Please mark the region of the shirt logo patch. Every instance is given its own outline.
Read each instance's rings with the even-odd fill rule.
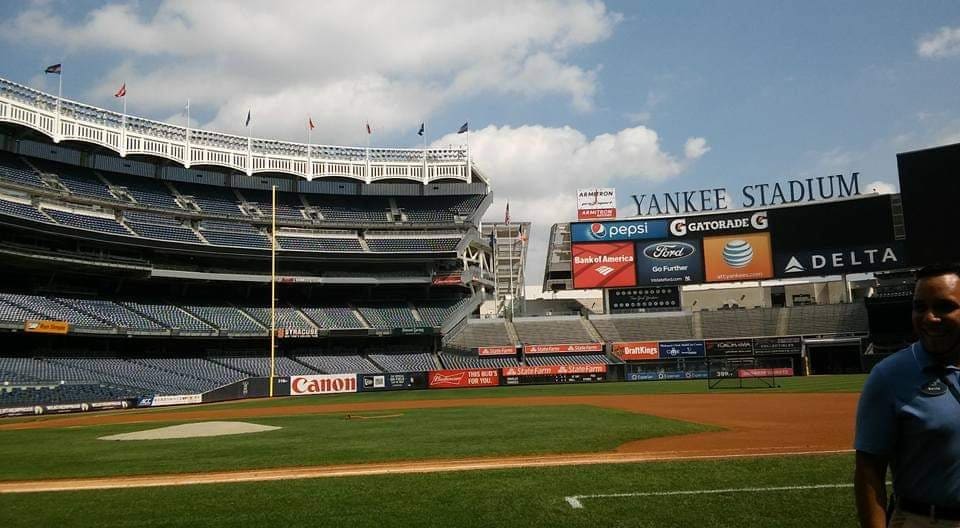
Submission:
[[[921,393],[927,396],[939,396],[945,394],[948,388],[939,380],[935,379],[921,385],[920,390]]]

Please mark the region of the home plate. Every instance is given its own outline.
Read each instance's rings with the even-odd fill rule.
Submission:
[[[268,426],[242,422],[211,421],[177,425],[142,431],[100,437],[99,440],[116,440],[121,441],[174,439],[221,436],[262,432],[280,429],[280,427]]]

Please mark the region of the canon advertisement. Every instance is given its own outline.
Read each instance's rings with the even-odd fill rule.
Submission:
[[[290,377],[290,394],[293,396],[342,393],[350,393],[357,392],[357,374],[354,373],[350,374],[313,375],[293,376]]]

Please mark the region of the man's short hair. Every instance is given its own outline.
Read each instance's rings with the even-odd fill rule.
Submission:
[[[953,274],[960,277],[960,263],[939,263],[926,266],[916,271],[915,276],[916,280],[944,275]]]

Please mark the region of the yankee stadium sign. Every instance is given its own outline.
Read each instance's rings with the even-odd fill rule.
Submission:
[[[848,178],[841,174],[800,180],[790,180],[785,183],[746,185],[740,189],[741,198],[738,202],[742,208],[764,207],[798,203],[851,197],[860,195],[859,184],[859,173],[854,172]],[[699,190],[632,195],[639,216],[685,214],[709,211],[721,211],[729,209],[731,204],[730,195],[725,187]]]

